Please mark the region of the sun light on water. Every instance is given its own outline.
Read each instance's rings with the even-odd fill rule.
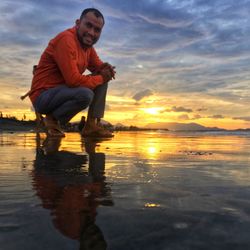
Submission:
[[[148,152],[148,154],[152,155],[156,153],[157,151],[156,147],[151,146],[147,148],[149,149],[147,150]]]

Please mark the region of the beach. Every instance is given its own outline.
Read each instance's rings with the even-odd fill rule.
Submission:
[[[224,132],[198,132],[143,131],[139,132],[116,132],[113,139],[84,139],[77,133],[66,133],[66,137],[59,140],[48,140],[45,135],[32,132],[0,132],[0,201],[0,244],[2,250],[29,249],[67,250],[71,249],[156,250],[194,250],[198,249],[239,250],[250,249],[249,233],[250,229],[250,188],[249,184],[250,174],[250,133]]]

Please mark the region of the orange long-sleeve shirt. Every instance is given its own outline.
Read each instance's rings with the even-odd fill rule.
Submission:
[[[96,71],[103,63],[98,56],[94,48],[93,47],[84,49],[81,46],[77,38],[76,27],[73,27],[60,33],[50,41],[47,47],[41,56],[40,60],[32,80],[31,90],[29,96],[32,102],[33,103],[42,91],[62,84],[73,87],[83,86],[92,89],[103,83],[103,79],[101,75],[81,75],[87,69],[91,72]]]

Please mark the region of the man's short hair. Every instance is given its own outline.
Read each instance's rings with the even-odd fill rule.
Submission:
[[[80,17],[80,21],[87,13],[91,12],[95,14],[94,15],[98,18],[101,17],[103,20],[103,26],[105,22],[103,14],[97,9],[93,8],[88,8],[84,10],[83,10]]]

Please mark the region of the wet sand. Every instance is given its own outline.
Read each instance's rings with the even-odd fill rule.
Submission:
[[[69,133],[61,140],[47,140],[43,134],[25,133],[0,133],[0,245],[2,250],[28,249],[61,249],[110,249],[114,250],[133,249],[154,250],[181,249],[194,250],[198,249],[239,250],[250,249],[249,233],[250,229],[250,154],[250,134],[221,133],[119,132],[111,140],[85,140],[75,133]]]

